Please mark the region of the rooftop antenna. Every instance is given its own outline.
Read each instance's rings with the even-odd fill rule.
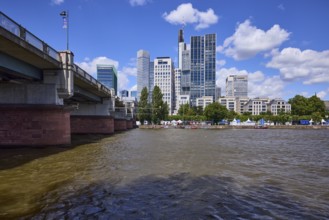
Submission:
[[[185,42],[184,41],[183,31],[185,26],[185,21],[184,16],[182,22],[182,27],[179,31],[179,35],[178,40],[179,44],[181,42]]]

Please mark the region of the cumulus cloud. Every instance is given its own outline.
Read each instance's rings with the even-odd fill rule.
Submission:
[[[142,6],[148,3],[150,1],[148,0],[129,0],[130,5],[133,6]]]
[[[192,7],[194,6],[190,3],[185,3],[178,6],[177,9],[173,10],[169,13],[165,12],[162,17],[168,22],[175,25],[182,24],[193,24],[195,25],[195,29],[198,30],[207,28],[211,25],[216,24],[218,21],[218,17],[215,13],[213,9],[210,8],[206,11],[200,11]]]
[[[222,94],[224,97],[226,86],[225,87],[226,79],[229,75],[248,75],[248,97],[252,98],[257,97],[268,97],[272,98],[283,97],[283,92],[285,84],[280,78],[280,76],[266,76],[260,71],[253,72],[249,72],[245,70],[239,70],[236,68],[223,68],[216,72],[216,79],[217,77],[216,85],[222,88]]]
[[[97,78],[97,64],[112,65],[116,67],[114,68],[118,69],[119,65],[119,62],[103,56],[99,57],[97,57],[91,60],[89,58],[85,58],[83,62],[77,62],[76,64],[87,72],[95,78]]]
[[[217,67],[221,67],[225,65],[226,63],[226,61],[222,59],[223,60],[216,60]]]
[[[137,91],[137,84],[136,84],[129,89],[131,91]]]
[[[134,76],[132,77],[136,77],[137,75],[137,68],[135,67],[123,67],[118,73],[118,90],[127,90],[128,84],[129,86],[130,81],[129,77]]]
[[[51,0],[51,3],[55,5],[59,5],[65,2],[63,1],[65,0]]]
[[[273,56],[271,61],[267,63],[267,67],[278,69],[280,71],[282,79],[289,81],[303,80],[303,84],[329,83],[329,50],[327,50],[320,52],[312,50],[306,50],[302,51],[297,48],[286,48],[279,52]]]
[[[317,97],[323,100],[326,96],[328,93],[329,89],[326,91],[321,91],[316,94]]]
[[[259,53],[264,52],[270,51],[275,48],[281,45],[285,41],[289,39],[290,33],[283,29],[277,24],[273,25],[270,29],[266,31],[259,29],[251,24],[250,20],[247,20],[237,26],[235,33],[224,41],[223,46],[218,46],[216,51],[224,53],[227,57],[232,57],[236,60],[242,60],[250,58],[254,56]]]
[[[279,10],[284,11],[285,9],[284,5],[283,4],[279,4],[277,7]]]

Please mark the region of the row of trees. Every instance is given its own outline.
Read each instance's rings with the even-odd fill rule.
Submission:
[[[149,102],[148,98],[150,96],[146,87],[142,88],[140,100],[138,104],[138,112],[137,116],[139,120],[143,125],[145,120],[146,121],[151,122],[155,124],[160,124],[161,119],[162,120],[167,120],[169,112],[168,105],[166,102],[163,102],[163,95],[159,87],[155,86],[153,90],[152,97],[152,102]]]
[[[234,119],[240,119],[241,121],[245,121],[249,119],[254,121],[258,121],[262,118],[269,121],[282,124],[286,122],[296,122],[303,119],[309,120],[311,119],[315,122],[319,122],[324,118],[328,118],[329,112],[325,110],[325,105],[323,101],[315,95],[309,98],[298,95],[288,101],[291,105],[292,111],[288,113],[283,112],[279,112],[278,115],[274,115],[270,112],[263,113],[259,115],[251,115],[251,113],[238,114],[233,111],[229,111],[226,107],[221,105],[217,101],[207,106],[204,110],[201,106],[197,107],[192,107],[189,103],[180,106],[177,115],[168,116],[169,111],[168,108],[168,104],[163,102],[162,98],[163,96],[159,87],[155,86],[153,91],[151,104],[148,100],[148,92],[146,86],[142,91],[140,100],[138,104],[138,118],[143,124],[145,120],[158,124],[159,124],[161,120],[172,120],[195,121],[210,121],[213,123],[218,123],[224,119],[230,121]]]

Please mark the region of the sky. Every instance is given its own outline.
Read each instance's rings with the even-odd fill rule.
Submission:
[[[178,54],[178,32],[180,28],[184,28],[185,43],[190,43],[190,37],[216,33],[217,37],[216,57],[217,62],[216,77],[216,84],[222,88],[222,95],[225,95],[225,80],[228,75],[235,74],[248,74],[248,89],[249,97],[264,97],[289,99],[297,95],[308,97],[316,95],[323,100],[329,100],[329,0],[323,0],[161,0],[9,0],[0,0],[0,10],[39,38],[58,51],[66,50],[67,30],[63,28],[63,19],[59,14],[65,10],[69,12],[69,48],[74,54],[74,62],[96,78],[96,64],[114,64],[118,71],[118,90],[133,90],[137,88],[136,83],[137,70],[136,65],[137,51],[141,49],[149,51],[152,60],[157,57],[168,56],[172,58],[177,66]]]

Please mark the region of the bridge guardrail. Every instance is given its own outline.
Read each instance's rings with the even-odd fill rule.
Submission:
[[[24,40],[31,45],[58,61],[61,61],[59,52],[54,49],[41,40],[33,34],[17,23],[6,15],[0,11],[0,26],[7,30],[8,31]],[[104,91],[112,96],[114,96],[114,92],[98,81],[85,71],[78,66],[74,64],[75,72],[77,73],[88,80],[90,82],[95,85],[98,89]]]
[[[0,11],[0,26],[2,27],[13,34],[19,37],[27,42],[31,45],[58,61],[60,61],[60,56],[58,52],[54,49],[41,40],[33,34],[17,23]]]
[[[106,92],[107,93],[112,95],[110,96],[114,96],[114,95],[111,89],[108,88],[104,85],[98,81],[92,76],[84,70],[77,65],[75,64],[73,68],[75,69],[73,70],[81,76],[89,81],[101,91],[101,90]]]

